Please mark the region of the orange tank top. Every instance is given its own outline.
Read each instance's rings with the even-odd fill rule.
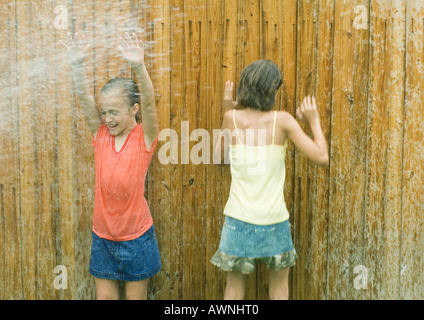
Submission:
[[[93,232],[102,238],[115,241],[125,241],[135,239],[140,236],[152,226],[153,222],[147,202],[144,196],[145,177],[158,140],[157,136],[150,150],[146,149],[142,125],[138,124],[128,135],[124,144],[118,153],[115,149],[114,136],[112,136],[103,122],[91,144],[94,146],[95,160],[95,199],[93,219]]]

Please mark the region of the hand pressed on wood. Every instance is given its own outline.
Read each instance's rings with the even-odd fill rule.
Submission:
[[[300,120],[304,120],[308,122],[309,123],[314,120],[319,118],[318,109],[317,111],[316,101],[314,96],[306,96],[303,101],[300,107],[298,108],[297,109],[296,114],[299,119]]]
[[[233,86],[234,88],[233,82],[229,81],[228,80],[225,84],[224,93],[224,105],[226,109],[226,110],[233,109],[237,106],[237,102],[235,101],[233,101]]]

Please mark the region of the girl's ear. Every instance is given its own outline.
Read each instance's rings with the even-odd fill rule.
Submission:
[[[132,108],[132,111],[134,115],[135,116],[139,110],[139,104],[137,103],[136,102]]]
[[[135,117],[137,123],[140,123],[140,117],[139,104],[135,103],[132,109],[133,116]]]

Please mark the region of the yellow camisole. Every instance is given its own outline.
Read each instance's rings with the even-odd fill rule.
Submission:
[[[289,215],[284,198],[285,164],[285,159],[287,146],[287,142],[283,145],[278,145],[274,144],[276,120],[276,111],[274,114],[272,145],[257,146],[247,145],[242,142],[238,133],[235,117],[236,110],[233,111],[233,121],[239,143],[235,145],[230,144],[230,159],[232,180],[229,197],[223,214],[248,223],[260,225],[268,225],[282,222],[288,219]]]

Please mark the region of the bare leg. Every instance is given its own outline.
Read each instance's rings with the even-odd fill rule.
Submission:
[[[234,271],[232,272],[228,272],[227,276],[227,280],[226,287],[224,295],[224,300],[242,300],[244,297],[244,277],[241,272],[238,272]]]
[[[148,279],[144,279],[146,280],[136,281],[130,281],[125,283],[125,287],[126,297],[127,300],[147,300],[147,295]]]
[[[269,300],[288,300],[289,296],[288,288],[289,268],[284,268],[277,271],[270,269],[269,274]]]
[[[115,280],[111,280],[98,278],[96,276],[95,281],[96,288],[97,294],[97,300],[118,300],[119,298],[119,282]]]

